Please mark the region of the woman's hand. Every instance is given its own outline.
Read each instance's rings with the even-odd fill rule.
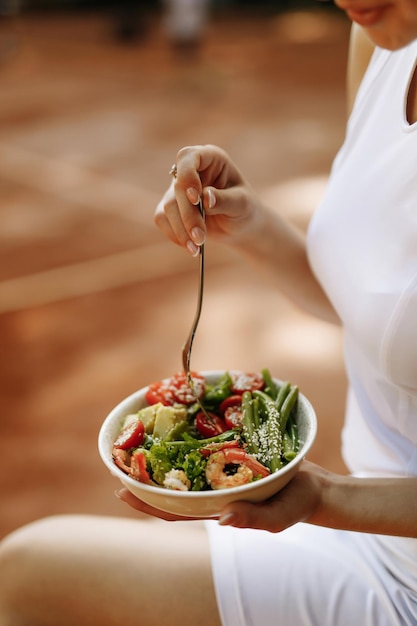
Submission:
[[[312,271],[307,257],[304,233],[289,221],[282,218],[279,213],[263,205],[237,167],[223,150],[214,145],[184,147],[178,152],[175,166],[176,176],[157,207],[155,214],[155,223],[170,240],[188,250],[195,257],[208,234],[218,241],[229,245],[248,259],[273,286],[281,291],[301,308],[326,321],[339,323],[339,319]],[[205,223],[197,207],[201,198],[205,212]]]
[[[196,520],[201,518],[179,516],[162,511],[149,505],[137,498],[126,488],[122,488],[114,493],[121,500],[139,512],[148,515],[167,521],[189,521]]]
[[[299,470],[289,484],[268,500],[257,504],[241,501],[230,504],[222,511],[219,521],[220,524],[243,528],[252,528],[265,530],[276,533],[282,531],[298,522],[308,521],[320,507],[323,491],[327,479],[331,474],[322,468],[305,460]]]
[[[249,185],[225,151],[215,146],[207,145],[182,148],[178,153],[175,164],[176,174],[169,188],[158,205],[155,214],[155,222],[164,234],[175,243],[182,246],[195,256],[198,251],[198,246],[204,243],[207,232],[218,240],[238,241],[247,232],[253,234],[261,220],[260,204]],[[205,214],[205,224],[196,207],[202,197]]]

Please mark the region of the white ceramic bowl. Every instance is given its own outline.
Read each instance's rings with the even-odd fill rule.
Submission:
[[[294,475],[313,444],[317,431],[317,420],[315,412],[311,404],[303,394],[299,393],[298,408],[296,419],[300,443],[300,450],[296,457],[279,471],[257,481],[244,485],[223,490],[198,492],[171,490],[142,483],[130,477],[116,466],[112,458],[112,447],[125,417],[147,405],[145,398],[147,388],[143,388],[130,395],[118,404],[105,419],[99,433],[98,445],[101,458],[111,473],[120,480],[127,489],[144,502],[161,510],[177,515],[204,518],[218,516],[223,507],[232,501],[241,500],[256,502],[266,500],[285,486]],[[222,371],[201,372],[209,384],[215,383],[225,373]],[[277,383],[282,384],[280,380],[274,379]]]

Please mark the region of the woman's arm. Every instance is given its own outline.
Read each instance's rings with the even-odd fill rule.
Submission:
[[[269,501],[257,505],[242,502],[227,506],[222,513],[220,523],[241,527],[259,528],[273,532],[279,532],[297,522],[303,521],[316,525],[353,531],[409,537],[417,537],[417,478],[358,478],[333,474],[312,463],[305,461],[298,473],[286,487]]]
[[[340,321],[321,286],[312,271],[307,257],[305,233],[273,211],[265,207],[261,209],[263,221],[260,227],[246,234],[245,238],[235,243],[234,247],[253,264],[264,278],[290,299],[297,306],[316,317],[332,323],[339,323]]]

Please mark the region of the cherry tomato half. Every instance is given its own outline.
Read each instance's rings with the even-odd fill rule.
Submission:
[[[223,416],[229,407],[233,407],[237,406],[240,407],[242,403],[242,395],[240,394],[235,394],[229,396],[222,401],[219,406],[219,411]]]
[[[142,444],[145,436],[145,428],[143,423],[140,419],[136,419],[128,424],[121,432],[114,443],[114,448],[119,448],[123,450],[127,450],[131,448],[136,448]]]
[[[231,390],[233,394],[242,394],[246,391],[262,390],[265,385],[264,380],[261,374],[253,373],[236,372],[232,374],[233,384],[232,382]]]
[[[224,415],[224,419],[226,424],[229,429],[242,429],[242,411],[241,407],[235,406],[231,406],[226,409]]]
[[[146,400],[149,405],[160,403],[167,406],[174,404],[175,400],[172,390],[165,382],[159,381],[149,385],[148,389],[145,395]]]
[[[209,412],[208,416],[203,412],[201,411],[197,413],[195,420],[196,427],[198,431],[203,437],[207,438],[211,437],[216,436],[228,430],[228,428],[224,420],[216,414]]]
[[[187,404],[191,404],[195,402],[195,397],[189,384],[187,376],[184,372],[180,372],[169,379],[153,383],[149,386],[145,396],[148,404],[152,405],[160,402],[165,405],[172,405],[176,403]],[[204,377],[192,371],[192,378],[194,386],[194,390],[198,398],[201,398],[205,392],[206,383]]]
[[[136,479],[140,482],[148,484],[153,484],[149,474],[147,470],[147,466],[145,454],[140,450],[136,450],[133,454],[131,459],[130,474]]]
[[[171,390],[176,401],[183,404],[193,404],[195,401],[195,394],[199,399],[204,395],[206,383],[204,377],[194,371],[191,374],[194,390],[194,394],[190,386],[187,376],[184,372],[180,372],[172,377],[169,383],[169,387]]]
[[[229,396],[224,400],[220,403],[219,410],[222,415],[223,415],[225,422],[229,429],[242,428],[242,396],[239,394],[236,394]]]

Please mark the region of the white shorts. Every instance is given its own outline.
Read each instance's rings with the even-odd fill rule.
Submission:
[[[281,534],[219,526],[214,520],[205,523],[210,537],[213,573],[220,615],[225,626],[417,626],[417,578],[415,570],[417,563],[407,557],[408,563],[395,558],[385,542],[393,539],[358,533],[339,531],[300,523]],[[405,539],[405,546],[414,548],[417,540]]]

